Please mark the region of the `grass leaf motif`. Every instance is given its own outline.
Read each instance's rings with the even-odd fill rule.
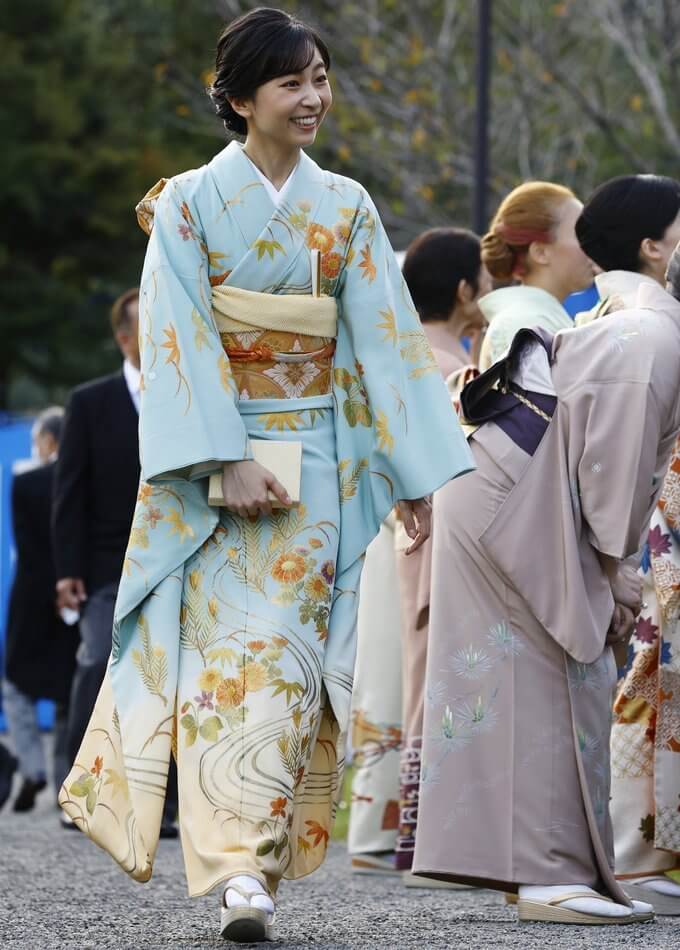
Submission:
[[[352,463],[351,459],[342,460],[338,465],[339,479],[340,503],[344,503],[356,496],[360,480],[362,474],[368,467],[368,458],[361,458],[352,468],[349,474],[345,474]]]
[[[141,613],[138,620],[138,628],[142,647],[142,651],[132,650],[133,661],[138,670],[147,691],[161,699],[165,706],[168,701],[163,691],[167,681],[168,668],[166,651],[161,646],[153,646],[146,617]]]

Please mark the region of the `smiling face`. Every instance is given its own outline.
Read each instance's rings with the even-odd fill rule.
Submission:
[[[281,76],[261,85],[250,99],[230,99],[231,107],[246,120],[248,127],[247,137],[251,142],[266,143],[285,149],[305,148],[313,144],[318,130],[332,102],[332,94],[324,62],[319,51],[315,50],[312,60],[304,70],[298,73]]]

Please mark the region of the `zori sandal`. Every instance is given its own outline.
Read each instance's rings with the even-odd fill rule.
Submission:
[[[256,896],[263,896],[263,891],[248,890],[234,883],[228,882],[225,888],[222,901],[220,933],[223,938],[239,943],[251,943],[275,940],[274,927],[275,915],[264,910],[250,905],[251,899]],[[234,891],[247,901],[248,905],[227,906],[227,890]]]
[[[520,922],[544,922],[583,925],[595,925],[599,926],[622,925],[641,922],[653,918],[653,914],[649,916],[632,912],[624,916],[606,916],[580,911],[560,906],[567,901],[585,899],[613,903],[610,898],[597,894],[587,894],[576,892],[560,894],[551,899],[540,901],[520,897],[517,902],[518,910],[518,918]]]

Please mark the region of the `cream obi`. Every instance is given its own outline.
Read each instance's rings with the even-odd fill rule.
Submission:
[[[337,306],[335,298],[326,296],[267,294],[221,285],[212,289],[213,313],[225,352],[229,358],[241,399],[262,398],[298,398],[329,393],[332,387],[332,367],[337,331]]]

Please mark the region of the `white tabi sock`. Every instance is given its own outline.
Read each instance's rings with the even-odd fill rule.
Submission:
[[[570,885],[547,886],[523,885],[519,887],[519,898],[544,902],[553,900],[561,894],[574,893],[583,893],[584,897],[571,899],[564,902],[558,906],[582,913],[595,916],[610,917],[624,917],[631,916],[632,910],[624,905],[600,900],[590,896],[597,893],[590,887],[578,884]]]
[[[622,883],[629,883],[668,897],[680,898],[680,885],[668,877],[664,876],[646,876],[644,877],[628,879]]]
[[[229,879],[226,884],[225,895],[225,903],[228,908],[243,906],[255,907],[273,915],[275,911],[274,903],[260,882],[255,878],[245,875],[238,875]],[[231,888],[231,884],[236,885],[246,891],[254,893],[249,901],[237,891]]]

